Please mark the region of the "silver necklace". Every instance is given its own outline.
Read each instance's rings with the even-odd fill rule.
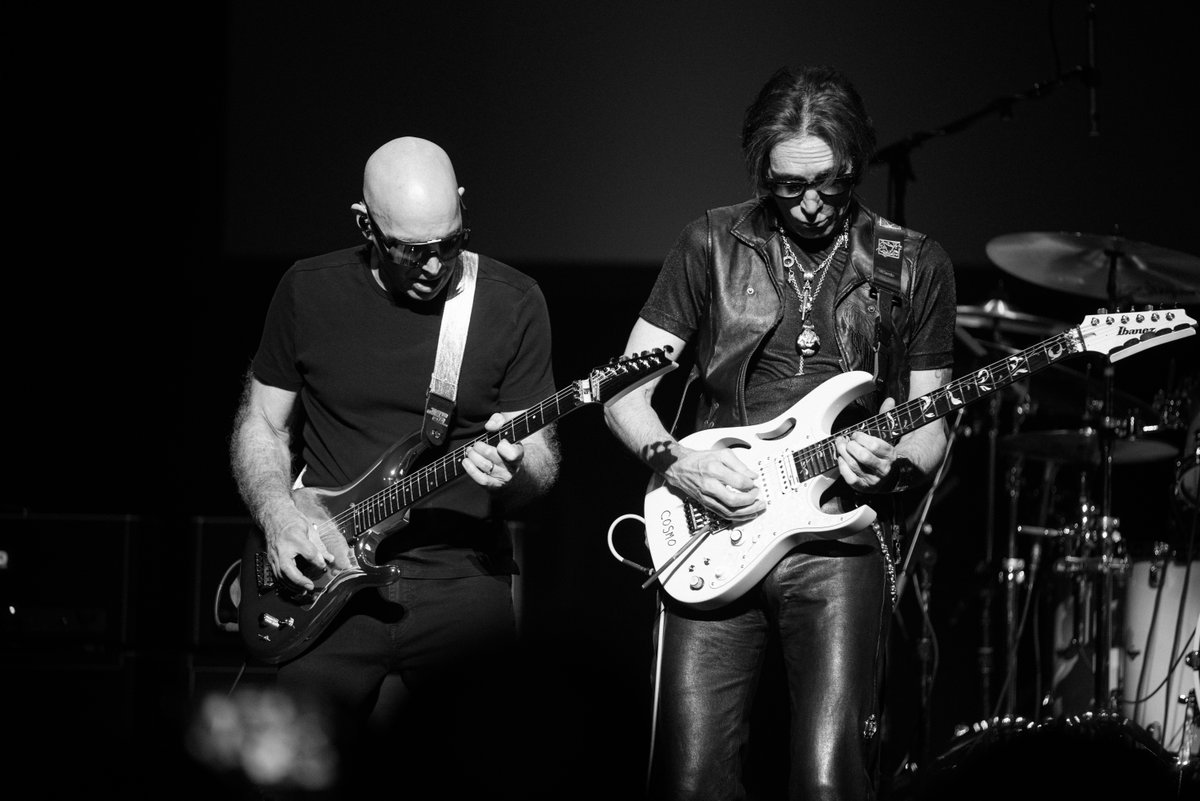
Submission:
[[[797,375],[804,375],[804,359],[813,357],[819,350],[821,342],[809,317],[816,297],[823,285],[828,268],[836,254],[848,239],[848,220],[829,253],[818,266],[811,270],[803,270],[804,283],[802,289],[797,280],[793,269],[798,263],[786,233],[780,228],[781,239],[784,251],[783,265],[787,271],[787,279],[797,295],[802,316],[802,329],[797,339],[796,346],[800,356]],[[814,277],[818,281],[814,290],[813,286]]]

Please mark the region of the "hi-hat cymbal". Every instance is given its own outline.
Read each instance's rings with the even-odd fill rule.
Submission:
[[[1029,458],[1060,462],[1068,464],[1098,466],[1100,462],[1100,445],[1099,432],[1090,426],[1078,429],[1023,432],[1005,437],[1001,440],[1001,447],[1010,452],[1018,453]],[[1176,456],[1179,450],[1168,442],[1127,437],[1115,439],[1112,445],[1112,460],[1114,465],[1137,464],[1158,461]]]
[[[1027,334],[1044,337],[1048,337],[1066,330],[1069,326],[1065,323],[1017,311],[1004,300],[994,298],[987,301],[981,306],[961,305],[957,307],[957,323],[967,329],[981,329],[996,333]]]
[[[1074,232],[1030,232],[1003,235],[992,239],[986,247],[987,256],[1001,269],[1037,285],[1087,297],[1126,303],[1178,303],[1200,298],[1200,257],[1114,236],[1093,235]]]

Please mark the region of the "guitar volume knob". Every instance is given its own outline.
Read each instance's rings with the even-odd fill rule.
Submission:
[[[704,584],[704,579],[700,576],[693,576],[690,582],[689,586],[693,591],[697,591],[703,588]]]
[[[264,612],[260,617],[260,624],[266,626],[277,629],[287,627],[293,627],[295,620],[291,617],[282,619],[278,618],[273,615]]]

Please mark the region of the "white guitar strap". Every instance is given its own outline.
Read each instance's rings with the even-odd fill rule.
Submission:
[[[459,283],[445,301],[434,370],[427,396],[423,433],[428,443],[434,447],[444,443],[456,402],[458,379],[473,303],[478,266],[477,253],[462,251],[460,261],[462,269]]]
[[[477,253],[462,251],[460,261],[462,268],[459,282],[445,301],[434,370],[428,392],[422,433],[430,444],[436,446],[444,442],[456,401],[458,379],[473,303],[478,266]],[[294,480],[293,489],[303,487],[303,468]]]

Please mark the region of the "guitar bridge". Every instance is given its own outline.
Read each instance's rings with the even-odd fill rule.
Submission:
[[[706,528],[721,528],[728,522],[701,505],[688,499],[685,503],[685,514],[690,532],[694,533]]]

